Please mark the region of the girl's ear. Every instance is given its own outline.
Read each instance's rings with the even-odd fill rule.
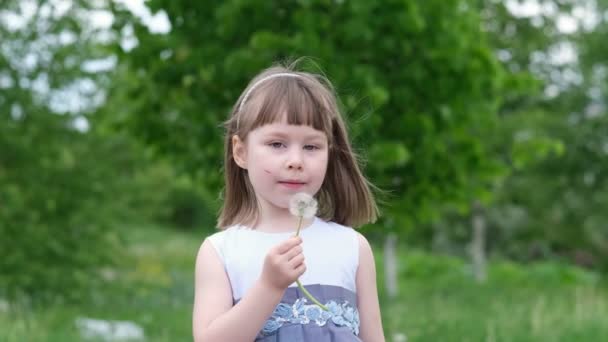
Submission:
[[[244,169],[247,169],[246,156],[246,148],[245,143],[237,136],[239,135],[233,135],[232,138],[232,150],[233,158],[238,166]]]

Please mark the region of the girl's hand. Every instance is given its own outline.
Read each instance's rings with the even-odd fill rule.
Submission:
[[[265,258],[261,278],[261,280],[264,285],[277,290],[284,291],[287,287],[293,283],[305,272],[306,268],[304,260],[303,250],[301,244],[303,240],[299,237],[292,237],[278,244],[270,249]]]

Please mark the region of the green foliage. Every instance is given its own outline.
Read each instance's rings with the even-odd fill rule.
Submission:
[[[0,198],[4,199],[0,210],[0,248],[3,256],[0,265],[0,294],[9,296],[30,295],[41,299],[61,293],[69,299],[76,299],[83,295],[83,290],[99,277],[96,267],[110,262],[119,256],[120,239],[117,231],[110,228],[111,219],[120,208],[115,195],[120,185],[116,177],[121,165],[101,165],[98,160],[107,160],[123,146],[116,142],[110,144],[91,134],[84,135],[68,127],[65,117],[44,113],[30,112],[20,120],[4,118],[0,125]]]
[[[171,23],[171,30],[166,36],[152,33],[127,11],[115,5],[115,32],[132,25],[139,44],[131,51],[116,50],[121,60],[117,77],[122,80],[110,92],[108,112],[116,126],[123,127],[201,181],[208,193],[217,194],[221,187],[222,130],[220,125],[250,78],[259,71],[275,62],[299,56],[312,56],[301,65],[303,69],[325,73],[334,83],[350,123],[356,150],[361,151],[367,173],[375,184],[391,192],[390,205],[385,208],[387,226],[400,230],[412,228],[416,223],[428,221],[438,216],[442,205],[449,203],[466,209],[473,199],[490,195],[488,189],[497,178],[504,177],[507,168],[484,142],[499,130],[496,113],[507,78],[480,27],[481,20],[471,2],[462,0],[402,1],[373,2],[361,0],[338,2],[320,1],[291,2],[241,1],[201,2],[156,0],[147,2],[153,12],[164,9]]]
[[[608,316],[604,302],[608,293],[598,273],[555,262],[541,262],[524,265],[502,260],[490,260],[488,264],[488,281],[483,284],[476,283],[471,275],[470,264],[462,259],[425,252],[402,245],[398,250],[399,266],[399,295],[395,298],[387,298],[383,284],[384,278],[383,255],[377,252],[376,256],[383,322],[387,339],[392,339],[395,334],[405,335],[408,340],[425,341],[462,341],[466,340],[525,341],[569,341],[573,339],[588,341],[600,339],[608,332],[603,322]]]
[[[576,7],[589,5],[598,13],[603,13],[608,5],[605,1],[591,2],[569,1],[550,2],[558,12],[552,14],[542,13],[538,16],[515,16],[507,10],[504,2],[485,1],[486,24],[493,46],[498,49],[505,67],[514,72],[530,71],[540,85],[540,90],[511,95],[501,109],[508,126],[498,140],[513,139],[510,161],[515,170],[498,191],[498,204],[488,211],[492,245],[511,257],[522,259],[559,256],[587,266],[607,268],[608,262],[608,239],[605,227],[608,183],[603,175],[607,173],[605,141],[607,123],[606,106],[606,50],[602,48],[607,37],[606,18],[599,16],[595,27],[584,22],[578,31],[568,33],[559,30],[556,23],[562,15],[572,15]],[[554,53],[564,46],[572,46],[576,59],[558,62]]]
[[[208,232],[213,231],[216,225],[215,218],[215,213],[209,210],[211,206],[208,196],[189,182],[182,182],[182,184],[175,184],[170,190],[165,201],[164,206],[168,212],[166,217],[161,220],[181,229],[201,229]]]
[[[79,130],[75,124],[76,120],[91,122],[90,113],[94,108],[102,74],[88,73],[82,65],[86,60],[104,57],[101,46],[94,39],[95,31],[82,26],[81,15],[91,8],[85,3],[77,1],[61,10],[46,1],[31,1],[26,5],[18,1],[4,1],[0,24],[0,35],[3,41],[0,51],[0,199],[0,249],[2,256],[0,263],[0,298],[23,298],[30,300],[78,300],[88,296],[90,288],[103,285],[100,268],[121,259],[121,236],[114,224],[115,220],[130,215],[126,194],[132,185],[130,178],[139,159],[132,141],[121,136],[108,137],[92,130]],[[66,101],[64,92],[77,97],[73,102]],[[4,15],[22,18],[11,23]],[[74,108],[68,103],[78,103],[80,107]]]
[[[534,262],[527,264],[519,264],[512,261],[496,259],[492,261],[489,269],[487,286],[502,285],[507,286],[542,287],[546,284],[553,284],[557,286],[597,286],[600,282],[599,274],[577,267],[570,266],[566,264],[553,261]],[[409,280],[414,279],[418,282],[427,282],[435,284],[449,284],[461,286],[472,285],[474,281],[471,275],[472,270],[470,264],[461,258],[447,255],[436,254],[405,248],[409,252],[400,254],[399,278],[401,282],[405,283]]]

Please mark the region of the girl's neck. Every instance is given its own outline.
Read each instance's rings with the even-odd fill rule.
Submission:
[[[296,232],[300,219],[300,218],[293,215],[287,210],[274,210],[272,211],[260,210],[258,218],[250,227],[251,228],[263,232],[275,233],[292,232]],[[301,230],[311,225],[315,218],[303,218],[301,225]]]
[[[300,219],[299,217],[292,215],[288,207],[285,208],[277,206],[263,199],[258,197],[258,213],[257,217],[253,222],[249,222],[244,225],[250,228],[261,232],[278,233],[296,232]],[[301,226],[300,228],[303,229],[311,225],[314,221],[314,217],[307,219],[302,219]]]
[[[261,232],[274,233],[279,233],[296,232],[298,225],[299,221],[298,217],[290,216],[292,217],[280,218],[267,218],[265,219],[259,218],[255,224],[251,226],[251,228]],[[312,224],[315,218],[302,219],[301,230],[306,228]]]

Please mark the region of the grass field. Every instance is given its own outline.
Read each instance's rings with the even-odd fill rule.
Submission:
[[[467,264],[459,259],[411,251],[404,248],[400,255],[400,291],[397,298],[389,299],[381,292],[383,319],[387,341],[493,341],[608,341],[608,286],[596,275],[579,269],[552,263],[543,263],[523,266],[508,262],[495,261],[490,264],[488,282],[482,285],[473,283]],[[98,319],[131,321],[143,327],[147,341],[191,341],[192,274],[194,258],[203,236],[199,234],[177,232],[157,227],[130,228],[128,255],[124,269],[110,271],[108,276],[116,278],[112,285],[95,292],[91,301],[77,305],[57,304],[34,308],[23,304],[0,304],[0,341],[83,341],[74,321],[79,317],[88,317]],[[379,288],[382,288],[381,252],[377,249]]]

